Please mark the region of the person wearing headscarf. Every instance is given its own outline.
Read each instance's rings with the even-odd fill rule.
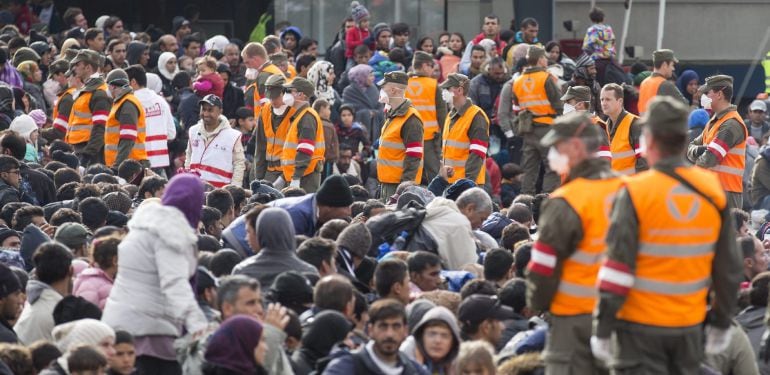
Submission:
[[[128,44],[126,54],[126,60],[130,66],[131,65],[137,64],[141,65],[147,69],[149,60],[149,48],[145,43],[135,41]]]
[[[339,123],[339,108],[342,103],[341,97],[333,87],[333,84],[336,77],[334,70],[334,66],[328,61],[317,61],[310,69],[307,74],[307,78],[315,87],[315,95],[316,99],[324,99],[331,105],[331,122],[335,124]]]
[[[698,96],[696,99],[695,95],[699,87],[699,76],[694,70],[685,70],[677,79],[676,86],[687,101],[691,108],[699,108],[700,105]]]
[[[316,314],[312,322],[304,331],[301,340],[302,344],[301,348],[293,353],[292,358],[293,368],[295,374],[308,374],[317,369],[317,364],[329,356],[330,352],[335,345],[345,339],[353,327],[352,323],[340,312],[332,310],[325,310]]]
[[[413,360],[422,365],[424,369],[433,374],[449,374],[456,358],[457,358],[461,341],[460,332],[456,319],[453,313],[444,306],[436,306],[425,312],[417,325],[411,329],[412,335],[401,344],[400,351]]]
[[[294,225],[291,218],[286,210],[277,207],[264,209],[257,219],[255,226],[259,248],[257,254],[248,258],[235,266],[232,273],[245,275],[257,279],[261,285],[270,286],[280,273],[291,270],[318,275],[316,268],[298,258],[296,252],[296,245]]]
[[[172,82],[174,76],[179,70],[176,56],[171,52],[163,52],[158,59],[157,71],[162,83],[162,92],[164,97],[171,97],[174,93]]]
[[[23,137],[26,142],[26,151],[24,160],[28,162],[39,162],[38,147],[38,143],[39,132],[38,127],[33,118],[26,114],[22,114],[13,120],[10,125],[10,129]]]
[[[142,205],[136,210],[128,224],[129,232],[119,246],[118,273],[103,312],[102,320],[115,329],[128,331],[135,336],[137,355],[137,368],[140,373],[155,374],[182,373],[173,346],[174,340],[181,336],[183,327],[186,332],[198,334],[206,328],[208,323],[198,305],[192,289],[188,281],[196,272],[197,267],[196,246],[198,238],[196,232],[202,211],[204,186],[199,177],[193,174],[183,173],[173,177],[167,185],[160,203],[150,203]]]
[[[268,373],[263,366],[267,346],[263,333],[263,325],[253,317],[244,315],[235,315],[224,322],[212,335],[207,345],[203,370],[203,375],[260,375]]]
[[[343,104],[347,104],[354,108],[355,112],[355,120],[364,126],[369,133],[369,139],[379,139],[380,129],[385,120],[382,104],[379,101],[379,92],[374,83],[374,79],[373,68],[368,65],[363,64],[352,67],[347,74],[351,82],[343,91]]]

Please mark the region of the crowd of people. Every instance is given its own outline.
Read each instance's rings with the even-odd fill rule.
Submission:
[[[568,56],[558,41],[540,42],[534,17],[502,31],[498,15],[485,16],[479,35],[435,31],[413,39],[413,25],[383,22],[356,0],[323,57],[317,41],[287,21],[276,23],[274,33],[248,42],[203,32],[193,5],[165,31],[130,32],[119,17],[104,15],[92,27],[81,9],[12,0],[0,12],[0,193],[0,374],[441,374],[769,374],[770,334],[765,325],[770,277],[770,186],[768,97],[760,95],[749,105],[745,120],[734,104],[733,78],[722,74],[701,79],[694,70],[678,72],[675,52],[664,48],[651,54],[652,67],[638,61],[624,68],[616,62],[615,36],[601,9],[593,8],[580,55]]]

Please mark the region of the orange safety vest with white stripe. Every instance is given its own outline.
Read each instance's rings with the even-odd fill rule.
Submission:
[[[257,118],[259,117],[263,103],[263,99],[259,93],[259,88],[256,79],[252,84],[247,86],[244,91],[248,91],[252,85],[254,86],[253,103],[254,113],[254,117]],[[259,72],[266,72],[271,74],[279,74],[283,75],[283,72],[275,65],[270,63],[263,67]]]
[[[268,103],[262,106],[262,110],[260,116],[263,129],[266,139],[266,152],[265,159],[267,162],[267,171],[278,171],[282,170],[281,165],[281,156],[288,131],[290,127],[290,120],[297,110],[293,107],[288,107],[284,116],[277,128],[273,129],[272,116],[273,109],[272,104]]]
[[[612,160],[612,154],[609,146],[603,144],[599,146],[597,153],[596,151],[596,156],[605,160],[610,161]],[[599,127],[601,132],[608,134],[607,131],[608,126],[602,119],[595,115],[591,115],[591,119],[592,123]]]
[[[238,130],[228,128],[222,129],[207,145],[204,138],[199,131],[201,124],[190,127],[188,134],[191,147],[191,158],[190,169],[197,171],[202,179],[215,187],[219,188],[231,183],[234,171],[233,160],[233,151],[237,142],[240,142],[241,134]]]
[[[550,306],[550,312],[555,315],[568,316],[592,313],[596,305],[598,294],[596,287],[596,280],[606,248],[605,238],[610,224],[609,216],[614,198],[622,184],[622,178],[596,179],[579,178],[569,182],[554,192],[551,197],[564,199],[571,207],[581,220],[583,237],[572,255],[563,261],[559,286]],[[552,276],[557,264],[556,252],[549,246],[541,242],[536,242],[533,247],[531,260],[528,266],[529,271],[548,277]]]
[[[643,80],[640,86],[639,92],[638,107],[639,113],[642,114],[646,111],[649,101],[657,95],[659,88],[662,83],[666,81],[665,77],[659,76],[650,76]]]
[[[75,87],[71,87],[58,94],[53,110],[52,114],[53,122],[53,127],[62,132],[66,134],[68,125],[69,117],[69,113],[67,114],[61,113],[59,108],[61,103],[62,98],[67,95],[71,95],[76,89]],[[71,113],[72,108],[70,108]]]
[[[673,178],[657,170],[645,171],[629,178],[626,186],[638,219],[638,251],[636,259],[636,268],[633,273],[627,264],[609,259],[605,261],[599,272],[599,291],[626,296],[626,300],[617,314],[618,319],[638,324],[663,327],[688,327],[702,324],[707,313],[707,295],[711,280],[712,263],[721,227],[729,224],[722,222],[720,212],[726,205],[726,197],[718,182],[718,178],[711,172],[698,167],[678,167],[675,172],[712,200],[714,204],[710,203],[699,194],[689,189]]]
[[[405,95],[406,98],[411,100],[414,108],[418,111],[423,122],[424,134],[423,141],[433,140],[440,131],[439,124],[437,119],[436,102],[437,80],[431,77],[417,76],[409,78],[408,86]]]
[[[714,123],[710,122],[704,130],[702,139],[703,145],[707,145],[707,150],[714,154],[719,164],[712,168],[717,174],[724,190],[730,192],[735,192],[739,193],[743,192],[743,176],[745,168],[745,162],[746,140],[748,137],[748,131],[746,126],[737,111],[730,111]],[[730,148],[723,142],[716,137],[722,124],[730,119],[734,119],[742,125],[744,133],[744,138],[740,143]]]
[[[378,179],[381,183],[396,184],[401,184],[404,170],[404,161],[407,156],[411,157],[422,158],[423,154],[423,144],[419,142],[405,144],[401,134],[402,127],[409,118],[413,116],[420,118],[419,112],[414,108],[410,106],[404,115],[388,119],[382,129],[379,144],[377,159],[377,175]],[[414,180],[418,185],[421,180],[423,167],[422,161]]]
[[[610,128],[607,128],[607,135],[610,140],[611,166],[613,170],[622,175],[633,175],[636,171],[636,162],[637,158],[641,157],[641,151],[638,145],[631,145],[630,133],[631,125],[638,117],[630,113],[626,113],[626,116],[617,125],[614,137],[611,136]]]
[[[67,132],[65,136],[65,142],[72,144],[78,144],[86,142],[89,140],[94,123],[106,123],[109,115],[109,111],[97,111],[91,114],[90,105],[90,101],[94,91],[82,91],[74,101],[73,106],[68,122]],[[106,92],[108,88],[105,82],[96,89]]]
[[[133,93],[127,93],[115,103],[113,105],[105,126],[104,143],[104,156],[105,164],[109,167],[116,167],[115,163],[118,152],[118,145],[121,139],[128,139],[134,141],[134,145],[127,158],[140,161],[149,159],[145,150],[146,126],[145,112],[141,103]],[[118,118],[118,113],[122,107],[127,101],[135,105],[139,112],[137,124],[121,124]]]
[[[537,71],[535,72],[525,73],[516,79],[512,86],[512,90],[515,95],[520,111],[529,110],[534,116],[533,121],[537,123],[551,125],[553,123],[556,112],[551,105],[546,93],[545,86],[547,80],[554,78],[546,71]]]
[[[292,122],[287,132],[281,155],[281,164],[283,171],[285,181],[291,181],[294,174],[297,151],[311,156],[310,163],[304,172],[303,177],[311,174],[315,171],[319,162],[324,163],[325,143],[322,122],[317,112],[308,106],[301,110],[296,116]],[[299,123],[302,117],[307,114],[311,116],[316,120],[316,132],[315,139],[298,139],[299,131]]]
[[[487,135],[489,131],[489,121],[486,115],[482,109],[475,105],[470,105],[460,118],[450,127],[451,120],[448,115],[444,125],[442,153],[444,160],[444,165],[452,167],[455,170],[453,176],[447,179],[450,184],[455,182],[460,179],[465,178],[475,181],[477,185],[483,185],[485,182],[485,161],[488,147],[488,143],[478,140],[471,140],[468,134],[473,118],[479,113],[482,115],[487,123]],[[466,163],[471,153],[479,156],[482,160],[482,164],[478,176],[466,176]]]

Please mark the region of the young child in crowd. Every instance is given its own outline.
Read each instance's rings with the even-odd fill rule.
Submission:
[[[337,136],[340,144],[345,144],[353,150],[354,157],[358,159],[366,159],[371,153],[371,143],[368,138],[366,129],[358,122],[354,121],[355,117],[355,112],[353,107],[347,104],[343,104],[340,108],[340,117],[341,121],[336,130]]]
[[[331,107],[328,101],[324,99],[317,99],[313,104],[313,108],[319,115],[322,121],[325,144],[326,145],[324,158],[325,156],[324,172],[323,176],[327,176],[331,174],[334,163],[337,161],[339,154],[339,143],[334,125],[331,121]]]
[[[10,125],[10,129],[23,137],[26,142],[26,151],[24,160],[28,162],[39,162],[38,146],[37,148],[39,133],[38,127],[33,118],[25,114],[23,114],[15,118],[14,118]]]
[[[110,369],[106,375],[132,375],[136,374],[135,366],[136,358],[135,346],[133,336],[127,331],[116,331],[115,346],[114,344],[115,354],[108,359]]]
[[[357,46],[362,45],[369,36],[369,26],[370,16],[368,11],[365,6],[356,1],[351,2],[351,13],[355,26],[347,31],[345,35],[345,45],[346,49],[345,53],[346,61],[346,68],[349,68],[355,64],[354,57],[354,51]]]
[[[77,277],[74,283],[73,290],[73,295],[81,297],[98,306],[103,309],[113,285],[117,270],[118,246],[122,238],[114,234],[113,236],[98,238],[93,241],[91,250],[92,258],[92,266],[82,271]]]
[[[71,375],[104,375],[107,367],[107,360],[100,350],[88,345],[84,345],[73,349],[67,360],[68,368]]]
[[[224,90],[224,82],[221,76],[216,72],[217,62],[212,56],[204,56],[196,64],[198,71],[198,77],[193,84],[193,88],[195,92],[199,97],[203,97],[209,94],[214,94],[221,98],[222,98]]]

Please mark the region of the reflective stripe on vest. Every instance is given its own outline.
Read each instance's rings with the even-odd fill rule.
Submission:
[[[405,95],[406,98],[411,100],[414,108],[418,111],[423,122],[424,134],[423,141],[433,140],[440,131],[439,125],[437,120],[436,105],[437,80],[431,77],[414,76],[409,78],[408,86]]]
[[[626,186],[638,219],[639,250],[635,261],[636,267],[635,272],[619,270],[608,259],[601,271],[614,267],[615,276],[608,273],[599,277],[600,290],[613,291],[624,290],[613,283],[613,279],[628,286],[626,290],[626,301],[617,314],[619,319],[639,324],[664,327],[688,327],[701,324],[705,318],[707,307],[706,301],[711,274],[714,250],[722,225],[720,211],[726,207],[726,197],[715,174],[698,167],[677,167],[676,172],[713,201],[717,208],[702,197],[665,174],[655,170],[643,172],[629,178]]]
[[[407,147],[401,136],[401,131],[403,126],[408,119],[413,116],[420,118],[418,111],[414,108],[410,106],[404,115],[387,119],[381,131],[377,160],[377,173],[378,179],[381,183],[398,184],[402,182],[404,167],[404,161],[407,155]],[[414,180],[418,185],[421,180],[423,166],[422,161]]]
[[[730,192],[735,192],[739,193],[743,192],[743,176],[745,168],[745,156],[746,140],[748,137],[748,131],[746,126],[737,111],[730,111],[715,122],[713,119],[707,125],[702,134],[703,145],[707,146],[708,150],[717,156],[717,160],[721,159],[718,165],[712,168],[717,174],[724,190]],[[728,149],[728,146],[717,139],[717,135],[720,129],[721,125],[729,119],[733,119],[739,122],[743,128],[744,138],[740,143]]]
[[[90,101],[94,92],[101,90],[107,92],[107,85],[103,83],[94,91],[80,92],[73,104],[68,121],[68,125],[67,132],[65,136],[65,141],[70,144],[78,144],[86,142],[90,139],[91,131],[95,121],[106,122],[108,118],[109,112],[92,114],[90,110]]]
[[[71,97],[73,92],[77,89],[75,87],[71,87],[58,94],[55,102],[53,108],[52,116],[53,122],[53,127],[62,132],[66,134],[68,125],[69,116],[72,110],[72,107],[70,107],[70,113],[62,113],[60,108],[62,103],[63,98],[68,95]]]
[[[170,165],[168,146],[167,121],[174,121],[171,117],[170,108],[163,98],[158,95],[150,95],[142,97],[141,101],[144,107],[146,130],[145,144],[147,159],[149,160],[151,168],[164,168]]]
[[[280,161],[287,133],[291,125],[290,119],[295,114],[296,109],[292,107],[287,108],[282,119],[277,128],[273,129],[273,108],[272,104],[268,103],[263,106],[260,114],[261,122],[266,139],[265,158],[268,162],[267,171],[281,171]]]
[[[489,121],[483,110],[479,107],[475,105],[472,105],[450,126],[452,119],[448,115],[445,121],[443,135],[442,137],[443,141],[442,153],[444,160],[444,165],[452,166],[454,169],[454,176],[447,178],[450,184],[460,179],[465,178],[475,181],[477,185],[483,185],[485,182],[485,161],[488,144],[482,145],[473,143],[468,135],[469,129],[476,114],[481,114],[487,123],[486,130],[488,137],[489,131]],[[481,167],[477,176],[466,176],[466,163],[470,156],[472,150],[477,151],[474,153],[482,158]]]
[[[145,112],[141,103],[133,93],[127,93],[115,103],[113,105],[105,126],[104,142],[105,146],[104,156],[105,164],[109,167],[117,167],[115,164],[118,152],[118,147],[120,140],[120,134],[126,130],[121,130],[121,124],[118,118],[119,112],[127,101],[131,103],[139,110],[136,127],[134,145],[129,153],[127,159],[142,161],[148,159],[145,148],[146,126]],[[131,133],[135,133],[132,129]]]
[[[625,117],[617,125],[614,136],[612,138],[609,127],[607,130],[607,135],[610,140],[611,163],[612,169],[622,175],[630,175],[635,173],[636,160],[637,158],[635,149],[636,145],[632,145],[630,135],[631,125],[638,117],[630,113],[626,113]]]
[[[303,174],[303,177],[309,175],[314,172],[318,163],[323,162],[325,149],[323,130],[322,122],[316,111],[309,106],[304,108],[296,114],[287,132],[281,155],[281,164],[285,181],[291,181],[294,175],[297,152],[311,153],[311,159]],[[316,123],[316,134],[312,144],[305,142],[300,142],[298,138],[300,120],[306,115],[312,116]]]
[[[609,215],[614,198],[622,183],[621,178],[613,178],[598,180],[578,178],[565,184],[553,193],[551,197],[564,199],[581,219],[583,238],[579,239],[575,252],[568,258],[563,261],[560,284],[558,290],[551,303],[550,312],[555,315],[568,316],[572,315],[591,314],[595,308],[597,295],[596,282],[597,276],[606,248],[605,237],[610,224]]]
[[[659,76],[650,76],[645,79],[641,83],[639,91],[638,108],[640,115],[646,112],[647,107],[650,100],[657,95],[659,88],[662,83],[666,81],[665,77]]]
[[[232,154],[237,141],[240,142],[241,133],[234,129],[228,128],[222,129],[207,145],[205,139],[198,129],[203,125],[195,125],[189,129],[188,133],[191,150],[191,160],[190,169],[196,170],[200,173],[201,179],[216,187],[221,187],[230,183],[232,179],[234,170]]]
[[[512,90],[515,95],[518,105],[521,110],[529,110],[534,116],[533,122],[549,125],[553,123],[553,117],[557,114],[551,105],[546,93],[545,86],[547,80],[552,78],[551,74],[546,71],[537,71],[535,72],[525,73],[516,79],[512,86]]]

